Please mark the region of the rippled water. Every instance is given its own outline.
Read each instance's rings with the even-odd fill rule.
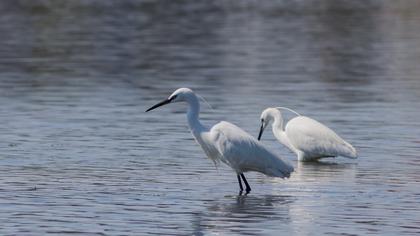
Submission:
[[[420,57],[420,4],[415,1],[154,1],[4,1],[0,3],[0,165],[0,231],[2,235],[41,235],[52,233],[119,235],[161,234],[226,234],[361,235],[376,234],[385,235],[420,234],[420,68],[418,64]],[[330,126],[357,148],[360,154],[358,161],[341,158],[306,164],[297,163],[295,156],[276,142],[270,131],[264,134],[263,141],[296,166],[296,172],[287,180],[269,178],[255,173],[246,174],[253,189],[250,195],[238,197],[236,175],[223,165],[217,171],[193,140],[187,128],[184,104],[174,104],[146,114],[144,110],[167,96],[175,89],[182,86],[190,87],[207,99],[214,109],[202,106],[203,123],[211,124],[219,120],[230,120],[255,136],[259,127],[259,114],[266,106],[289,106]]]

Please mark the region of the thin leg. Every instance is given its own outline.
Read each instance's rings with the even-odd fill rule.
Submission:
[[[240,193],[242,193],[243,189],[242,183],[241,180],[240,176],[238,173],[237,177],[240,189]]]
[[[243,173],[242,172],[241,176],[246,186],[246,193],[249,193],[251,190],[251,188],[246,179]]]

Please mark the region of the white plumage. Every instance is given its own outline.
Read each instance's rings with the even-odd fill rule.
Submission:
[[[238,173],[241,173],[249,171],[256,171],[272,177],[289,177],[291,172],[293,171],[293,167],[285,162],[265,147],[253,137],[235,125],[224,121],[214,125],[210,132],[210,136],[213,139],[206,142],[210,143],[214,143],[219,153],[219,159],[228,165]]]
[[[288,122],[283,129],[283,119],[278,108],[268,108],[263,111],[261,117],[262,124],[258,140],[260,138],[265,127],[273,120],[272,129],[273,133],[280,143],[282,143],[297,155],[299,161],[313,161],[321,158],[342,156],[350,158],[357,158],[357,153],[354,147],[345,141],[329,128],[317,121],[308,117],[299,115]]]
[[[163,105],[173,102],[186,102],[188,106],[187,116],[190,129],[195,139],[203,149],[207,156],[215,162],[221,161],[231,167],[237,174],[239,184],[242,192],[242,184],[240,178],[242,178],[246,186],[247,193],[251,190],[247,182],[243,173],[249,171],[253,171],[260,172],[266,175],[274,177],[289,177],[294,168],[278,156],[269,150],[261,143],[253,137],[235,125],[228,122],[222,121],[210,128],[203,126],[199,120],[199,102],[197,97],[193,91],[187,88],[180,88],[173,93],[169,98],[148,109],[149,111]]]

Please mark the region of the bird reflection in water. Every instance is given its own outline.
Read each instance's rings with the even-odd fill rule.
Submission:
[[[227,196],[218,200],[206,202],[206,209],[193,215],[192,224],[194,235],[204,235],[210,233],[214,233],[229,234],[233,233],[242,234],[252,234],[261,233],[263,229],[256,226],[264,222],[267,226],[280,229],[282,225],[286,225],[290,222],[289,207],[295,200],[294,196],[280,195],[266,195],[262,196],[246,195],[238,195],[236,196]]]

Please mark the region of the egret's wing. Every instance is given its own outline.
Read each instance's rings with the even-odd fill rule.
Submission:
[[[220,122],[213,127],[210,132],[213,137],[216,149],[219,151],[222,161],[229,165],[238,172],[247,171],[255,171],[263,173],[270,176],[283,177],[289,177],[291,172],[293,172],[293,168],[292,166],[270,151],[253,137],[238,127],[228,122]]]
[[[356,158],[357,156],[356,150],[348,143],[341,138],[333,131],[324,125],[308,117],[302,116],[291,119],[288,123],[285,128],[287,136],[293,146],[297,149],[309,154],[318,154],[328,156],[336,156],[340,155],[352,158]]]

